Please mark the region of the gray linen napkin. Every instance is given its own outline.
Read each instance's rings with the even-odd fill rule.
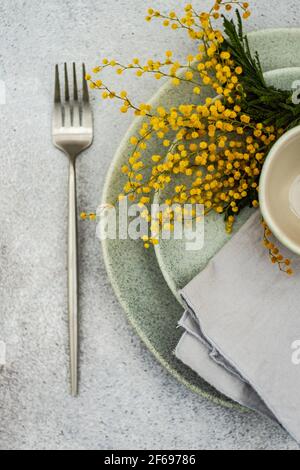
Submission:
[[[295,276],[289,277],[272,264],[262,243],[261,215],[257,211],[234,237],[210,262],[206,268],[182,290],[181,295],[187,309],[179,325],[186,329],[175,351],[176,356],[218,390],[240,404],[257,411],[279,422],[296,440],[300,443],[300,367],[293,362],[293,344],[300,339],[300,258],[294,256]],[[287,250],[280,246],[285,256],[292,256]]]

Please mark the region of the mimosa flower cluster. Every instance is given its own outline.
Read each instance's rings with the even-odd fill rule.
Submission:
[[[91,88],[100,90],[103,98],[119,101],[122,114],[132,110],[136,116],[144,117],[139,133],[131,137],[132,151],[127,163],[120,170],[124,176],[124,187],[120,199],[127,197],[145,207],[151,202],[155,193],[171,188],[171,196],[164,201],[168,209],[155,220],[151,220],[148,210],[143,214],[151,226],[153,236],[143,240],[146,248],[158,243],[160,229],[170,225],[171,231],[176,215],[171,209],[173,205],[203,204],[206,215],[213,212],[223,215],[227,232],[231,232],[238,213],[246,206],[258,207],[259,179],[266,155],[274,142],[285,130],[271,123],[257,120],[245,110],[246,94],[242,80],[246,72],[233,54],[221,29],[220,19],[234,7],[240,11],[239,19],[247,20],[250,16],[249,3],[237,1],[216,0],[209,12],[197,12],[191,4],[186,5],[183,16],[173,11],[166,14],[150,8],[146,20],[150,22],[156,19],[161,20],[164,26],[173,30],[184,29],[196,47],[183,64],[176,60],[173,51],[169,50],[161,61],[149,59],[145,64],[135,57],[126,65],[117,60],[104,58],[101,64],[93,70],[94,76],[88,75]],[[169,109],[162,107],[155,109],[148,103],[136,104],[125,90],[115,91],[105,84],[101,75],[108,68],[113,68],[120,77],[126,71],[132,71],[138,77],[151,74],[157,80],[170,79],[174,87],[180,87],[183,82],[191,85],[191,95],[199,95],[199,104],[185,103]],[[153,137],[161,139],[160,153],[145,157],[145,152]],[[280,268],[291,274],[288,260],[278,260]],[[211,87],[211,98],[201,99],[203,87]],[[273,245],[268,245],[273,263],[279,254],[272,252]]]

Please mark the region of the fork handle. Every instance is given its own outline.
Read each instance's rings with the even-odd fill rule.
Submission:
[[[77,206],[76,183],[76,172],[75,159],[70,158],[69,169],[69,223],[68,246],[68,284],[69,306],[69,331],[70,353],[70,369],[71,391],[71,396],[77,396],[78,392],[78,259],[77,224]]]

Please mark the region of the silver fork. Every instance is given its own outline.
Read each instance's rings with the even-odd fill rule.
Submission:
[[[62,100],[60,86],[59,69],[58,65],[56,66],[55,77],[55,94],[52,132],[54,145],[68,156],[69,164],[69,222],[68,245],[68,265],[69,319],[70,364],[71,392],[72,396],[77,396],[78,392],[78,263],[77,240],[77,209],[76,186],[76,157],[91,145],[93,140],[93,119],[89,96],[85,65],[82,65],[83,83],[81,100],[79,96],[76,68],[75,62],[73,65],[73,94],[71,98],[70,93],[67,64],[64,65],[64,100]]]

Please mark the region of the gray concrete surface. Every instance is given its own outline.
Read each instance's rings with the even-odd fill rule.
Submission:
[[[0,79],[6,83],[6,105],[0,105],[0,341],[5,342],[7,350],[6,365],[0,367],[0,449],[9,449],[297,449],[297,445],[286,433],[255,414],[245,415],[219,407],[189,392],[162,369],[131,330],[110,286],[92,224],[80,224],[81,280],[81,395],[75,400],[68,397],[67,291],[66,284],[67,163],[64,157],[52,147],[49,129],[51,110],[53,67],[56,62],[85,60],[91,67],[103,56],[124,58],[158,56],[171,47],[182,57],[189,51],[189,43],[181,33],[171,36],[156,23],[147,26],[143,20],[146,8],[154,4],[163,9],[183,6],[185,2],[176,0],[157,0],[152,3],[142,0],[2,0],[0,7]],[[99,202],[105,176],[114,153],[132,118],[120,115],[115,106],[101,103],[96,94],[94,98],[96,132],[95,145],[81,157],[78,165],[80,209],[94,209]],[[299,1],[257,0],[252,2],[254,13],[248,28],[300,26]],[[138,101],[150,97],[157,88],[157,81],[140,81],[137,87],[128,74],[124,79],[124,88],[134,88]],[[194,1],[199,6],[211,5],[210,1]]]

